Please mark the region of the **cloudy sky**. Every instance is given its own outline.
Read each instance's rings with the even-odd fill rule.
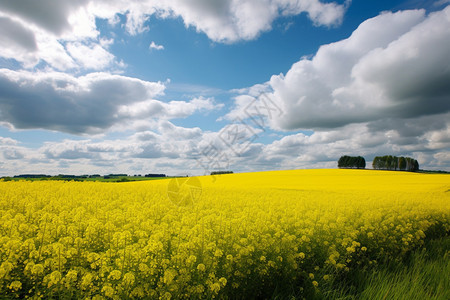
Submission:
[[[303,0],[51,0],[0,0],[0,176],[30,173],[62,174],[155,173],[200,175],[215,170],[249,171],[306,168],[335,168],[340,155],[363,155],[369,166],[374,156],[389,154],[415,157],[424,169],[450,170],[450,0],[347,1]]]

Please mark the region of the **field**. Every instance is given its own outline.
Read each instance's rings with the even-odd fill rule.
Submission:
[[[359,272],[378,269],[388,262],[396,263],[424,248],[424,244],[440,239],[448,239],[450,228],[450,176],[442,174],[420,174],[403,172],[358,170],[294,170],[170,179],[120,183],[41,181],[18,181],[0,182],[0,298],[121,299],[186,299],[221,298],[234,299],[292,297],[302,298],[325,297],[340,280],[344,282]],[[448,249],[440,252],[448,259]]]

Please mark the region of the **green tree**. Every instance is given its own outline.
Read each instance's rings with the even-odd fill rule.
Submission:
[[[403,171],[404,170],[406,170],[406,161],[405,157],[400,157],[399,160],[399,169]]]
[[[418,171],[419,169],[419,164],[417,160],[414,160],[414,166],[413,171]]]
[[[388,155],[383,156],[378,156],[373,159],[372,165],[374,169],[393,170],[398,170],[415,171],[419,170],[419,166],[418,161],[414,159],[409,157],[399,157]]]
[[[389,170],[391,169],[393,160],[393,156],[389,155],[388,155],[386,159],[385,168]]]
[[[364,158],[360,156],[355,157],[344,155],[346,156],[341,156],[338,161],[338,167],[341,168],[353,168],[364,169],[366,165],[365,159]]]

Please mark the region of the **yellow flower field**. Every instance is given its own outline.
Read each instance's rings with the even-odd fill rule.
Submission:
[[[366,268],[387,259],[397,259],[410,250],[421,246],[426,236],[448,234],[450,227],[450,176],[386,171],[356,170],[296,170],[224,175],[123,183],[39,181],[0,182],[0,298],[80,298],[113,299],[244,298],[270,295],[275,288],[285,286],[318,289],[354,268]]]

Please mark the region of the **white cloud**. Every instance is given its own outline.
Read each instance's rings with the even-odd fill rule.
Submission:
[[[450,144],[449,136],[450,124],[450,113],[437,116],[425,116],[405,121],[393,119],[359,124],[352,124],[334,129],[316,131],[309,135],[303,133],[291,134],[263,147],[262,152],[252,159],[246,160],[246,165],[251,166],[256,169],[262,164],[268,168],[275,166],[280,169],[293,168],[299,168],[336,167],[338,158],[343,155],[361,155],[365,157],[367,162],[367,168],[371,168],[370,162],[375,156],[388,154],[402,156],[411,156],[417,158],[420,164],[427,169],[446,169],[450,167],[447,154]]]
[[[342,6],[334,2],[328,3],[323,3],[319,1],[311,0],[307,0],[303,1],[299,0],[294,1],[288,0],[280,0],[279,2],[283,8],[282,13],[285,15],[296,15],[305,12],[307,13],[309,18],[313,21],[316,26],[326,25],[327,26],[337,25],[341,23],[346,9],[350,4],[352,0],[347,0]]]
[[[377,101],[382,114],[403,117],[413,117],[428,114],[435,114],[445,112],[450,109],[448,98],[450,94],[450,67],[445,62],[450,52],[450,6],[443,11],[431,14],[428,18],[397,39],[391,42],[387,47],[375,49],[362,58],[352,70],[352,76],[353,82],[348,86],[336,91],[335,95],[337,99],[360,98],[364,94],[376,89],[380,95],[368,100]]]
[[[186,26],[193,26],[199,31],[206,33],[209,38],[214,41],[230,43],[240,40],[250,40],[255,38],[262,32],[270,30],[272,22],[281,15],[284,16],[295,15],[306,13],[316,26],[331,26],[340,24],[346,9],[346,5],[339,5],[335,3],[323,3],[317,0],[266,0],[262,1],[248,0],[241,1],[235,0],[218,1],[200,0],[185,1],[179,0],[176,1],[160,1],[157,6],[170,14],[168,15],[179,16],[183,19]]]
[[[0,10],[6,12],[6,13],[15,15],[22,19],[27,21],[54,34],[58,35],[70,29],[70,25],[68,19],[72,12],[77,10],[80,6],[84,5],[89,1],[85,0],[62,0],[58,1],[46,0],[42,0],[38,2],[33,0],[24,0],[20,1],[0,1]]]
[[[71,57],[76,60],[78,64],[79,64],[85,69],[97,70],[101,70],[105,69],[110,66],[114,63],[115,59],[114,55],[113,55],[100,45],[95,43],[91,43],[90,45],[86,45],[79,42],[75,42],[67,44],[66,48]]]
[[[37,64],[39,60],[45,62],[50,68],[58,70],[65,71],[77,68],[77,65],[73,58],[69,55],[63,45],[55,38],[43,32],[38,32],[36,35],[39,50],[37,54],[38,59]]]
[[[165,87],[161,82],[148,82],[134,78],[106,73],[92,73],[78,77],[58,72],[41,72],[13,71],[0,68],[0,116],[3,122],[14,128],[22,129],[39,128],[59,131],[76,134],[88,134],[101,133],[112,127],[116,129],[127,128],[126,124],[131,124],[131,128],[138,129],[139,121],[164,120],[179,118],[184,118],[198,112],[204,113],[213,110],[222,108],[224,104],[216,104],[213,98],[195,98],[189,101],[178,101],[162,102],[153,98],[163,94]]]
[[[14,139],[0,137],[1,169],[2,174],[13,174],[19,170],[41,173],[87,173],[178,172],[186,170],[199,175],[205,171],[193,158],[205,158],[205,150],[218,150],[219,157],[235,171],[316,167],[335,167],[340,154],[363,155],[369,160],[375,155],[390,154],[413,156],[430,168],[449,168],[450,131],[448,94],[449,71],[447,57],[450,52],[450,8],[428,15],[421,10],[386,13],[366,21],[347,39],[321,47],[314,57],[301,59],[284,75],[275,75],[268,82],[237,91],[234,109],[225,116],[230,120],[260,114],[273,128],[286,130],[304,128],[316,129],[310,134],[296,133],[264,145],[253,139],[249,144],[227,145],[223,143],[229,130],[227,126],[216,132],[204,132],[199,128],[187,128],[175,125],[170,120],[222,108],[213,98],[196,98],[189,101],[160,101],[155,98],[164,92],[165,84],[105,73],[93,73],[82,76],[70,75],[51,70],[102,70],[121,65],[108,50],[114,39],[100,38],[95,22],[96,17],[107,19],[112,26],[121,22],[118,13],[126,17],[124,28],[132,36],[151,29],[150,17],[181,18],[186,25],[206,34],[212,41],[228,43],[253,39],[270,29],[276,18],[305,13],[316,26],[335,26],[341,23],[347,6],[313,0],[214,1],[200,0],[180,1],[60,1],[53,5],[46,0],[37,5],[34,1],[26,0],[26,5],[4,0],[0,2],[0,26],[0,56],[14,59],[29,69],[41,62],[46,71],[15,71],[0,69],[0,125],[18,129],[40,128],[78,134],[89,134],[123,130],[124,138],[98,141],[92,135],[86,140],[69,140],[47,143],[38,150],[23,147]],[[143,131],[127,137],[124,131],[130,129]],[[262,133],[261,128],[252,128],[255,132]]]
[[[0,169],[13,165],[16,165],[20,160],[24,159],[27,154],[32,151],[20,145],[20,142],[14,139],[10,138],[0,137],[0,155],[3,159],[3,163],[0,165]]]
[[[37,49],[37,45],[35,37],[32,31],[25,27],[20,23],[8,17],[0,15],[0,56],[2,57],[15,59],[28,66],[36,64],[38,60],[36,55]]]
[[[195,98],[187,102],[185,101],[177,101],[163,102],[152,99],[120,106],[118,110],[118,116],[134,120],[138,119],[158,118],[162,119],[185,118],[197,112],[202,112],[214,110],[222,108],[224,104],[216,104],[212,98],[201,98]]]
[[[157,44],[153,41],[152,41],[149,47],[149,49],[162,50],[164,49],[164,46],[163,45],[159,45]]]
[[[167,110],[170,116],[181,118],[186,117],[192,114],[197,111],[203,111],[203,112],[220,109],[225,105],[221,103],[215,103],[214,98],[209,98],[199,97],[195,98],[188,102],[182,101],[170,101],[168,107],[167,105]]]
[[[102,43],[98,39],[99,33],[96,28],[95,16],[90,9],[89,1],[80,0],[72,1],[61,0],[56,2],[44,0],[39,2],[26,0],[19,3],[12,1],[1,1],[0,6],[0,23],[8,22],[7,26],[1,26],[0,31],[4,31],[1,35],[0,42],[2,49],[0,56],[14,59],[22,64],[26,68],[33,68],[41,62],[45,62],[45,66],[64,71],[83,68],[87,66],[88,69],[99,69],[99,65],[106,67],[110,65],[103,62],[106,57],[111,61],[115,58],[98,44]],[[87,47],[84,58],[73,48],[80,48],[83,43]],[[90,56],[101,61],[93,68],[93,62],[88,62]],[[65,48],[67,41],[71,51]],[[72,53],[76,60],[71,57]]]
[[[434,6],[440,6],[445,5],[449,3],[450,3],[450,0],[437,0],[439,1],[435,1]]]
[[[273,128],[287,130],[302,129],[334,128],[353,123],[366,122],[383,118],[409,118],[429,114],[435,114],[450,111],[450,104],[447,100],[450,93],[450,69],[446,63],[450,49],[450,6],[443,10],[426,16],[423,10],[402,11],[395,13],[384,13],[361,24],[348,39],[322,46],[312,59],[303,59],[295,63],[286,74],[274,75],[267,84],[273,91],[265,93],[264,97],[277,105],[283,113],[271,116],[270,121]],[[238,95],[235,100],[235,108],[226,117],[245,116],[243,110],[246,102],[255,101],[261,102],[257,95]]]
[[[0,137],[0,146],[7,145],[17,145],[19,142],[18,141],[11,138]]]
[[[201,137],[202,133],[202,131],[199,127],[191,128],[187,128],[179,126],[176,126],[172,123],[168,121],[164,121],[159,124],[159,130],[163,135],[163,136],[168,138],[172,141],[183,140],[190,140],[196,138]]]
[[[384,13],[361,24],[348,39],[320,47],[319,51],[310,59],[305,58],[294,64],[286,74],[274,75],[269,82],[233,92],[239,93],[234,99],[234,108],[223,117],[231,121],[241,119],[252,122],[256,119],[262,124],[280,130],[314,129],[310,136],[302,133],[289,135],[264,147],[257,159],[246,161],[247,165],[257,169],[264,165],[285,168],[314,167],[335,167],[337,159],[342,155],[363,155],[369,160],[375,156],[388,154],[414,156],[428,168],[449,168],[445,153],[450,149],[449,133],[450,106],[449,97],[450,68],[447,63],[450,50],[450,6],[427,16],[423,10],[403,11],[396,13]]]
[[[163,93],[165,86],[158,82],[148,82],[133,78],[105,73],[91,73],[87,75],[78,77],[58,72],[41,72],[13,71],[5,69],[0,69],[0,84],[2,92],[0,96],[0,113],[2,121],[10,124],[16,128],[41,128],[79,134],[101,132],[115,124],[121,122],[124,116],[118,115],[119,107],[129,105],[152,98]]]
[[[103,174],[114,173],[163,173],[175,175],[185,172],[199,175],[218,169],[230,169],[236,172],[275,169],[315,168],[320,167],[335,168],[339,157],[343,155],[361,155],[366,158],[368,169],[374,156],[389,154],[417,157],[421,166],[427,169],[449,169],[449,151],[450,113],[438,116],[426,116],[405,121],[394,119],[358,124],[352,124],[339,128],[308,133],[297,133],[282,137],[266,145],[260,143],[258,139],[251,140],[248,134],[230,146],[224,142],[230,132],[230,123],[217,132],[206,132],[197,127],[189,128],[178,126],[166,120],[155,122],[152,129],[115,139],[104,138],[98,139],[93,138],[77,140],[68,139],[58,142],[48,142],[38,149],[29,149],[19,146],[15,140],[8,138],[0,138],[0,152],[4,159],[0,175],[14,175],[19,169],[24,173],[47,173],[51,174],[68,173],[74,174],[99,173]],[[238,124],[240,133],[247,133],[242,124]],[[252,128],[259,135],[263,134],[262,129]]]
[[[26,68],[32,68],[44,61],[51,68],[62,71],[83,69],[104,70],[116,59],[99,38],[100,34],[96,26],[96,18],[107,19],[110,24],[119,24],[118,13],[126,17],[124,28],[130,35],[137,35],[149,30],[147,22],[152,15],[162,18],[182,18],[187,27],[191,26],[204,33],[213,41],[229,43],[256,38],[260,33],[270,30],[272,22],[279,17],[306,13],[315,25],[331,26],[341,23],[347,5],[332,3],[323,3],[318,0],[266,0],[262,1],[248,0],[241,1],[233,0],[220,1],[198,0],[183,1],[185,0],[144,1],[64,0],[56,1],[46,0],[40,1],[24,0],[19,3],[15,1],[0,1],[0,57],[16,60]],[[156,50],[163,50],[163,46],[152,42],[149,47]],[[115,65],[123,68],[123,63]]]

